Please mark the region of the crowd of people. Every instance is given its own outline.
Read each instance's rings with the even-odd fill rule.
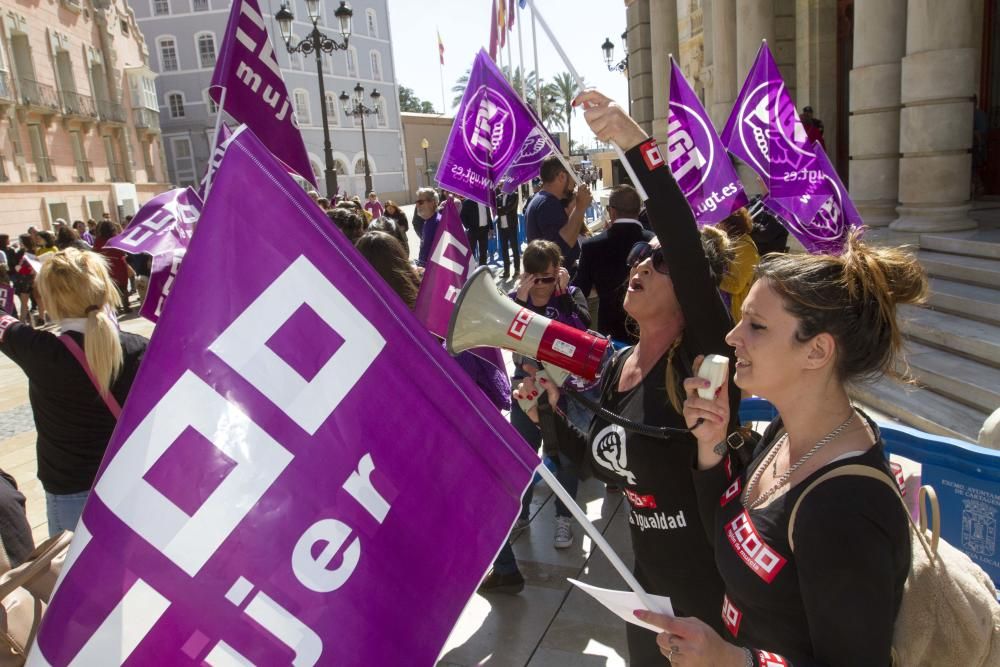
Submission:
[[[609,192],[607,228],[593,234],[583,218],[594,197],[555,157],[544,160],[534,192],[498,192],[493,207],[461,200],[460,217],[477,260],[487,264],[489,238],[496,237],[509,298],[521,306],[579,329],[592,329],[614,340],[616,351],[591,394],[609,413],[575,415],[559,387],[541,375],[536,361],[515,355],[513,377],[490,377],[469,357],[459,360],[499,410],[508,410],[515,430],[555,467],[557,477],[572,497],[581,478],[595,476],[627,501],[636,579],[649,593],[671,596],[676,617],[637,611],[642,620],[664,629],[659,635],[629,623],[627,633],[630,664],[728,667],[763,664],[880,666],[891,665],[890,641],[911,559],[907,518],[895,494],[876,480],[849,475],[824,483],[806,497],[793,518],[789,511],[809,483],[835,467],[857,463],[891,477],[877,425],[849,400],[846,384],[891,371],[901,347],[895,305],[921,300],[927,281],[915,259],[897,250],[872,248],[852,234],[841,256],[789,254],[781,223],[755,201],[715,226],[700,227],[667,167],[642,157],[656,145],[617,104],[590,90],[575,100],[598,139],[621,145],[649,199],[625,184]],[[50,533],[74,527],[146,347],[146,339],[120,331],[116,319],[140,270],[127,254],[104,246],[121,228],[109,219],[58,225],[54,234],[31,229],[14,245],[1,235],[8,277],[20,301],[15,312],[0,316],[0,349],[27,374],[38,437],[38,475],[45,490]],[[448,194],[421,187],[411,220],[394,201],[380,201],[376,193],[333,202],[311,192],[318,206],[412,310]],[[508,540],[479,589],[482,594],[518,594],[526,584]],[[738,409],[742,395],[764,396],[781,414],[761,436],[741,426]],[[709,353],[729,358],[729,374],[713,398],[700,398],[699,366]],[[557,501],[553,547],[567,549],[574,539],[569,510]],[[530,487],[513,530],[527,529]],[[517,398],[538,398],[537,407],[522,409],[505,383]],[[48,320],[58,324],[58,334],[32,326]],[[408,245],[410,226],[421,241],[414,254]],[[668,435],[626,427],[639,423]],[[527,238],[519,237],[521,211]]]

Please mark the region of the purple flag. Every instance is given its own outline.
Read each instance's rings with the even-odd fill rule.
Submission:
[[[169,190],[148,201],[142,206],[128,226],[122,233],[109,240],[106,246],[116,248],[132,254],[146,253],[154,256],[181,247],[187,246],[202,208],[202,201],[196,192],[189,187]]]
[[[749,203],[737,173],[700,101],[688,84],[676,62],[671,59],[672,70],[669,91],[669,103],[667,161],[699,224],[714,224],[727,218],[732,212]]]
[[[210,180],[222,159],[225,153],[227,143],[229,139],[233,134],[225,122],[219,124],[219,129],[215,139],[213,152],[206,173],[199,186],[198,193],[202,200],[204,201],[210,188]]]
[[[268,149],[277,157],[301,176],[315,185],[315,178],[288,93],[279,68],[257,0],[235,0],[232,5],[226,30],[212,77],[210,95],[230,116],[245,124],[266,142]],[[226,92],[223,101],[222,88]]]
[[[472,248],[460,219],[458,206],[452,197],[445,204],[433,241],[432,250],[427,262],[413,313],[430,332],[442,338],[446,338],[450,320],[456,299],[470,274],[474,263]],[[500,350],[496,348],[474,348],[471,353],[494,366],[507,378],[506,367]]]
[[[763,42],[752,67],[745,81],[721,136],[721,141],[729,151],[753,168],[761,177],[771,191],[777,186],[779,191],[776,196],[787,194],[780,191],[785,173],[801,169],[812,161],[815,153],[767,44]]]
[[[510,193],[516,190],[518,186],[533,179],[539,175],[542,162],[551,154],[553,149],[546,136],[547,131],[544,127],[536,126],[531,131],[504,174],[497,182],[505,193]]]
[[[174,283],[170,304],[157,326],[90,495],[30,660],[32,665],[384,665],[431,664],[519,511],[520,497],[538,461],[535,454],[351,245],[285,172],[256,136],[246,130],[233,140],[215,178],[201,225]],[[281,220],[281,234],[276,236],[252,220]]]
[[[497,183],[524,148],[529,134],[536,126],[535,118],[482,48],[477,55],[470,73],[469,82],[455,118],[449,138],[437,171],[436,179],[442,188],[465,196],[488,206],[493,206],[493,192]]]
[[[811,189],[821,194],[804,194],[800,196],[779,198],[769,195],[765,200],[765,204],[783,218],[789,231],[797,238],[810,253],[821,253],[840,254],[851,228],[863,226],[863,222],[839,176],[820,145],[813,146],[816,156],[810,169],[805,170],[808,179],[817,181]]]

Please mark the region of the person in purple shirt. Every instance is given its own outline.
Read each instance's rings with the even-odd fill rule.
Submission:
[[[81,240],[91,247],[94,245],[94,237],[90,233],[86,224],[81,220],[75,220],[72,225],[73,229],[77,234],[80,240]]]
[[[378,199],[378,195],[374,191],[369,193],[368,197],[364,205],[364,209],[372,215],[372,219],[377,219],[383,215],[384,207]]]
[[[424,221],[421,233],[421,241],[418,255],[417,266],[424,266],[432,249],[437,227],[440,220],[440,214],[438,210],[438,194],[433,188],[421,188],[417,192],[415,215]]]
[[[526,222],[526,233],[528,242],[538,239],[548,240],[558,245],[564,260],[564,265],[573,277],[580,254],[579,236],[582,229],[585,212],[592,202],[592,197],[589,187],[583,184],[576,188],[576,196],[574,206],[568,214],[560,200],[573,196],[574,190],[574,182],[571,176],[557,156],[550,156],[542,162],[540,173],[542,185],[537,194],[532,197],[525,210]]]

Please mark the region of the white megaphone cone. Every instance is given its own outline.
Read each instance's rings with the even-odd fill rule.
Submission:
[[[453,355],[474,347],[497,347],[513,351],[560,368],[587,380],[597,377],[610,342],[606,339],[545,317],[519,305],[498,290],[488,267],[483,266],[474,271],[459,294],[450,321],[446,344],[447,350]]]

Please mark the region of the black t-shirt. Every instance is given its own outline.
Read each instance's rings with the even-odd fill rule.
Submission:
[[[894,624],[911,561],[908,519],[896,494],[884,482],[859,476],[843,476],[824,481],[810,491],[799,507],[793,534],[796,548],[793,553],[788,540],[789,517],[795,502],[811,482],[838,466],[854,464],[869,466],[894,479],[886,461],[881,437],[867,452],[828,463],[763,507],[747,511],[741,499],[748,479],[775,443],[781,423],[779,418],[767,430],[746,470],[727,457],[711,470],[694,472],[703,520],[713,527],[715,562],[725,582],[725,599],[722,614],[726,629],[722,636],[732,642],[782,657],[784,664],[796,667],[889,667]]]
[[[8,316],[1,316],[0,321],[0,350],[25,371],[29,381],[29,396],[37,432],[37,453],[38,477],[46,492],[62,495],[88,491],[92,485],[116,422],[76,358],[54,334],[33,329]],[[134,380],[147,345],[147,338],[121,331],[120,337],[123,353],[123,367],[110,389],[119,404],[123,405]],[[72,331],[67,334],[83,349],[85,340],[82,334]]]

